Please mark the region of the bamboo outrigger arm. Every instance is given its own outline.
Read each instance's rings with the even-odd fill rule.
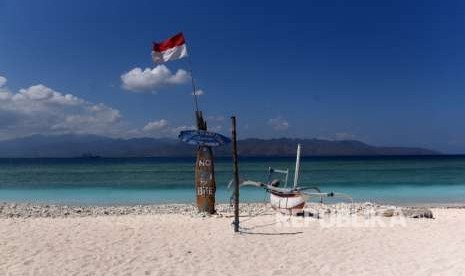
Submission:
[[[274,192],[280,194],[300,194],[308,198],[313,197],[319,197],[321,201],[323,197],[324,198],[328,197],[339,198],[343,198],[348,199],[352,204],[353,202],[352,196],[342,193],[336,193],[332,192],[326,193],[321,192],[318,187],[297,187],[292,189],[286,188],[281,188],[271,185],[274,183],[269,184],[257,181],[249,180],[240,180],[240,186],[252,186],[264,188],[268,192]],[[228,188],[230,188],[233,182],[232,181],[228,184]],[[314,190],[318,192],[305,192],[308,190]]]
[[[344,198],[350,201],[351,204],[353,204],[353,200],[351,196],[343,193],[336,193],[332,192],[326,193],[315,193],[301,192],[301,194],[305,197],[309,197],[307,198],[314,197],[319,197],[321,201],[324,197],[343,198]]]

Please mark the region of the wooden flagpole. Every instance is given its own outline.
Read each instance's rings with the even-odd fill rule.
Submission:
[[[197,155],[195,169],[196,202],[197,206],[199,212],[206,212],[211,214],[215,213],[215,203],[216,183],[214,169],[214,155],[211,147],[207,146],[197,146]],[[194,107],[197,129],[207,131],[207,124],[203,117],[202,111],[199,111],[197,89],[195,83],[190,55],[190,51],[188,51],[187,60],[189,70],[191,78],[191,82],[193,91]]]

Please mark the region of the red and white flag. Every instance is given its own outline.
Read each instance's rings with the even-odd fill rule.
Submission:
[[[169,61],[183,58],[187,56],[187,50],[183,33],[180,33],[162,42],[158,43],[153,43],[153,48],[152,53],[153,61],[156,63],[163,63]]]

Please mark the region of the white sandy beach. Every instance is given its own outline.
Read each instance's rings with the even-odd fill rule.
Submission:
[[[465,209],[433,209],[435,219],[405,219],[405,223],[390,223],[390,218],[378,217],[374,227],[368,225],[329,227],[312,218],[304,224],[277,223],[276,215],[263,215],[255,217],[243,218],[242,228],[247,233],[233,234],[230,217],[196,217],[174,214],[136,215],[58,218],[0,218],[0,275],[465,275]]]

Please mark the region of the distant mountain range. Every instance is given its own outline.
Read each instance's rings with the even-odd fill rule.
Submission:
[[[25,157],[29,158],[42,157],[93,157],[97,156],[106,157],[154,157],[163,156],[170,157],[193,156],[196,148],[173,139],[138,138],[126,139],[118,139],[92,135],[71,135],[54,135],[50,136],[36,135],[10,140],[0,141],[0,157]],[[299,139],[282,138],[278,139],[246,139],[238,141],[238,151],[240,156],[295,156],[296,146],[299,142],[303,147],[302,156],[363,156],[386,155],[432,155],[441,153],[435,151],[421,148],[395,147],[379,147],[368,145],[359,141],[350,140],[334,141],[318,139]],[[230,156],[230,145],[216,148],[215,152],[217,156]]]

